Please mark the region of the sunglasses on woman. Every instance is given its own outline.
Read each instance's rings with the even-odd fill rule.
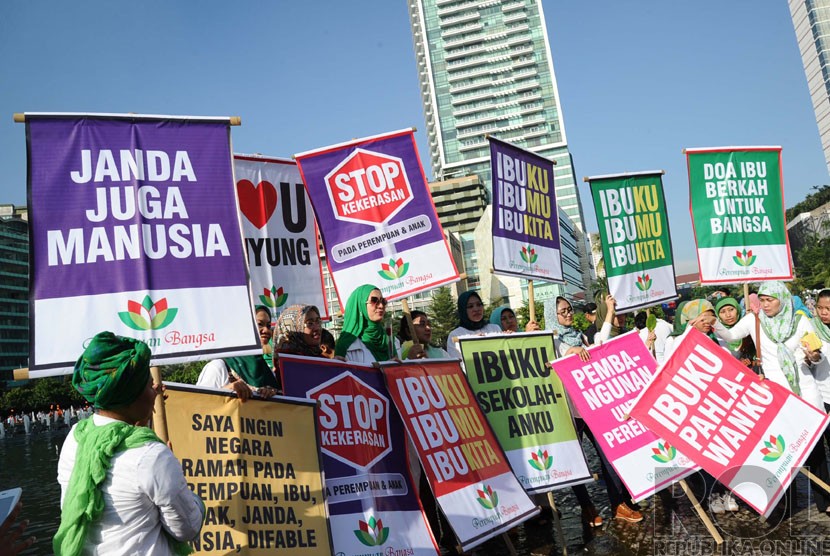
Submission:
[[[388,302],[388,300],[384,298],[383,297],[379,298],[375,296],[371,296],[368,301],[367,304],[375,305],[375,306],[380,304],[384,307],[386,307]]]

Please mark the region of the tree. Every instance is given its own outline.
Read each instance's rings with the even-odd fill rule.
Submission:
[[[525,301],[519,309],[515,311],[518,318],[520,327],[524,328],[530,320],[529,301]],[[544,302],[535,301],[535,312],[536,320],[540,327],[540,329],[545,329],[544,308]]]
[[[445,346],[449,333],[454,329],[459,326],[456,303],[451,294],[449,287],[444,286],[433,291],[431,306],[426,310],[431,323],[432,333],[432,342],[437,345],[441,346]]]
[[[189,363],[168,365],[161,368],[162,380],[168,382],[177,382],[187,384],[196,384],[200,373],[206,362],[204,361],[198,361]]]
[[[830,185],[812,186],[814,193],[808,194],[806,198],[789,209],[786,210],[786,220],[790,221],[801,213],[811,211],[830,201]]]

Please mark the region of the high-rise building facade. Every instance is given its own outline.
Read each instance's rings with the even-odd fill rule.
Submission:
[[[426,121],[431,162],[435,181],[477,174],[487,188],[491,187],[487,134],[492,135],[555,161],[555,183],[558,204],[577,227],[584,231],[583,216],[571,157],[568,148],[541,0],[408,0],[411,23]]]
[[[0,205],[0,381],[11,381],[13,369],[28,367],[29,343],[29,246],[27,213],[24,207],[15,208],[11,205]]]
[[[803,63],[827,166],[830,172],[830,0],[789,0],[789,6],[797,40]]]
[[[408,0],[409,11],[428,135],[430,158],[435,180],[449,183],[466,176],[476,176],[489,192],[492,183],[487,135],[492,135],[555,161],[554,178],[558,205],[576,229],[576,246],[568,255],[575,258],[582,273],[582,287],[586,289],[592,277],[583,216],[572,159],[568,148],[541,0]],[[473,232],[460,232],[468,261],[467,274],[472,288],[492,279],[486,266],[477,265],[478,255],[467,248],[475,245]]]

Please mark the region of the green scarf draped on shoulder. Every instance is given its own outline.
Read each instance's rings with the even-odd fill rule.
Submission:
[[[60,526],[53,540],[53,550],[57,556],[80,556],[91,525],[100,518],[105,508],[105,504],[101,486],[106,479],[113,457],[117,454],[126,450],[143,446],[149,442],[162,442],[150,428],[131,425],[120,421],[97,427],[93,422],[93,418],[89,417],[80,422],[74,429],[74,435],[78,444],[76,459],[64,499]],[[188,543],[177,541],[165,532],[175,554],[180,555],[190,554],[192,550]]]
[[[230,370],[234,371],[249,385],[255,387],[263,387],[267,386],[279,389],[279,385],[273,372],[261,355],[251,355],[245,356],[224,358],[223,360]]]
[[[368,318],[367,301],[372,291],[380,289],[369,284],[358,287],[349,297],[345,308],[343,327],[335,347],[335,354],[339,356],[345,356],[348,349],[356,339],[360,339],[371,352],[378,362],[390,360],[388,339],[383,326],[382,322],[373,322]]]

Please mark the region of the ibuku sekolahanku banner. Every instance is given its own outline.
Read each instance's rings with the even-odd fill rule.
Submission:
[[[677,298],[671,241],[662,184],[662,171],[649,172],[591,177],[586,178],[590,183],[602,246],[603,259],[610,293],[617,299],[617,312],[627,312]]]
[[[346,298],[359,286],[368,283],[377,284],[386,298],[392,300],[455,281],[458,275],[437,216],[418,155],[412,129],[354,141],[296,155],[296,159],[313,204],[329,265],[342,307]]]
[[[591,356],[589,361],[583,361],[575,354],[552,362],[554,370],[562,381],[579,413],[595,436],[597,443],[626,486],[634,500],[641,500],[694,472],[698,467],[670,443],[660,438],[635,418],[628,418],[630,409],[657,371],[657,364],[635,330],[589,349]]]
[[[168,434],[188,485],[204,501],[206,512],[204,524],[198,536],[191,544],[198,555],[248,554],[331,555],[332,548],[324,501],[323,482],[317,443],[316,404],[310,401],[278,397],[267,400],[252,400],[243,404],[228,390],[202,389],[182,384],[168,384],[165,404]]]
[[[697,248],[701,282],[714,284],[774,280],[792,280],[793,274],[785,218],[781,161],[781,147],[724,147],[718,148],[686,149],[689,176],[690,208]]]
[[[30,368],[39,373],[69,372],[88,339],[103,330],[141,339],[151,347],[154,363],[160,364],[260,352],[259,339],[255,328],[234,191],[228,117],[211,119],[167,116],[26,114],[31,251],[31,337]],[[55,320],[72,320],[55,335]]]
[[[471,390],[458,361],[422,361],[418,364],[381,364],[391,398],[402,419],[436,499],[454,532],[464,553],[496,535],[505,532],[539,512],[513,474],[499,445]]]
[[[335,554],[350,556],[370,554],[407,554],[413,556],[437,556],[438,549],[420,505],[417,481],[413,481],[408,464],[406,435],[400,418],[392,406],[381,372],[371,367],[302,357],[280,356],[279,363],[286,394],[313,399],[319,404],[320,449],[322,453],[326,495]]]
[[[323,284],[322,267],[319,255],[316,223],[311,205],[295,161],[238,154],[234,156],[235,179],[244,241],[248,257],[251,285],[256,304],[268,307],[272,313],[272,319],[276,320],[284,308],[297,302],[317,306],[323,317],[327,317],[328,311]]]
[[[462,337],[460,347],[469,382],[481,409],[486,416],[516,476],[527,492],[544,492],[592,480],[574,425],[562,383],[547,363],[555,357],[553,336],[550,332],[505,335]]]
[[[553,161],[489,136],[490,145],[493,203],[492,225],[493,247],[493,269],[495,273],[563,283],[560,238],[554,182]]]
[[[758,512],[766,516],[770,514],[794,477],[794,473],[803,463],[821,437],[830,417],[784,387],[770,380],[762,380],[729,353],[700,332],[690,327],[671,356],[631,410],[631,415],[683,452]]]

